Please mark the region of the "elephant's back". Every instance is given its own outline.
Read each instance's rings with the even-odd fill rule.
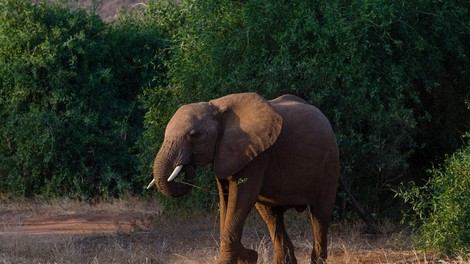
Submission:
[[[280,135],[273,148],[273,157],[277,163],[276,167],[272,169],[271,173],[278,179],[277,190],[277,195],[283,194],[295,196],[302,200],[306,197],[305,193],[316,193],[315,188],[317,188],[319,181],[323,181],[330,177],[328,181],[337,182],[337,172],[330,173],[331,167],[336,168],[338,163],[338,151],[335,137],[330,123],[326,116],[317,108],[294,96],[279,98],[271,101],[272,106],[283,118],[283,122]],[[300,181],[302,184],[298,186],[291,183],[293,181]]]
[[[303,139],[305,144],[312,141],[322,141],[331,138],[333,131],[330,123],[328,119],[319,109],[296,96],[292,95],[284,95],[282,96],[270,101],[270,102],[273,107],[283,118],[283,123],[281,133],[288,137],[295,136],[296,138]]]
[[[339,160],[336,140],[330,123],[326,117],[320,110],[294,95],[286,95],[270,101],[271,105],[283,117],[281,132],[275,144],[270,148],[269,155],[271,164],[267,169],[260,193],[259,200],[267,204],[291,207],[305,206],[311,204],[322,193],[325,186],[337,187],[338,177],[338,164]]]

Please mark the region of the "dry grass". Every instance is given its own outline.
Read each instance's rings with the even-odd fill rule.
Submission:
[[[61,201],[34,203],[28,202],[0,203],[0,218],[3,224],[0,228],[0,232],[5,230],[5,219],[16,221],[17,231],[0,234],[0,263],[214,263],[217,257],[218,233],[218,218],[217,213],[180,212],[171,214],[161,213],[154,201],[146,201],[135,198],[111,201],[93,205],[89,205],[71,201]],[[440,259],[432,253],[420,253],[413,248],[410,235],[407,231],[395,232],[384,235],[369,235],[364,233],[365,227],[360,224],[334,224],[331,228],[329,247],[329,263],[469,263],[462,260],[450,260]],[[26,230],[21,228],[25,222],[45,214],[51,216],[60,216],[67,215],[72,217],[85,214],[100,215],[103,219],[120,217],[130,223],[125,229],[116,224],[112,233],[93,230],[83,233],[53,233],[31,234]],[[286,216],[288,230],[296,247],[296,255],[300,263],[308,263],[312,247],[311,232],[308,214],[299,214],[292,212]],[[246,246],[259,251],[259,263],[271,263],[272,253],[272,245],[263,222],[256,213],[252,213],[247,220],[243,241]],[[396,230],[398,226],[388,223],[382,224],[383,230]]]

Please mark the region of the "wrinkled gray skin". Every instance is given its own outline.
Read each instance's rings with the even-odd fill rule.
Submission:
[[[218,186],[220,202],[220,255],[217,263],[257,263],[257,252],[242,247],[241,240],[244,223],[249,212],[255,206],[265,221],[274,244],[274,263],[296,263],[293,245],[286,232],[283,221],[283,213],[290,208],[294,208],[299,212],[309,208],[314,232],[313,243],[314,247],[311,257],[311,263],[320,263],[327,258],[327,234],[338,184],[339,162],[337,143],[329,121],[318,109],[293,95],[287,95],[268,101],[255,93],[231,94],[211,101],[184,105],[174,115],[167,126],[163,144],[155,159],[153,172],[156,186],[164,194],[170,196],[182,196],[190,191],[190,186],[167,180],[172,171],[179,165],[183,165],[184,176],[190,179],[195,176],[194,166],[198,166],[212,164]]]

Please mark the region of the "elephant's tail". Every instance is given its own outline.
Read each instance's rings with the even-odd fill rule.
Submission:
[[[345,185],[344,182],[340,176],[339,178],[339,182],[340,186],[346,193],[350,199],[352,203],[354,209],[356,213],[359,217],[374,233],[383,234],[383,233],[378,226],[376,221],[373,216],[366,212],[359,204],[355,198]]]

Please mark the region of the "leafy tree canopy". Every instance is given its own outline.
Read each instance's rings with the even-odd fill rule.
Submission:
[[[78,9],[72,10],[57,4],[51,4],[46,1],[16,1],[4,0],[0,5],[0,121],[0,142],[0,191],[22,196],[41,194],[52,196],[90,197],[104,195],[116,195],[133,189],[132,182],[136,172],[135,144],[142,131],[143,113],[136,101],[142,87],[156,83],[162,74],[157,57],[164,44],[157,30],[145,28],[131,19],[114,24],[105,24],[97,14],[90,14]]]
[[[167,62],[169,82],[163,91],[173,96],[174,107],[183,103],[205,100],[235,92],[255,91],[269,98],[288,93],[299,95],[324,111],[334,125],[339,143],[342,163],[342,175],[349,185],[372,210],[383,214],[392,213],[393,194],[389,188],[405,179],[425,176],[420,171],[433,159],[458,148],[460,132],[468,129],[470,116],[463,99],[468,98],[470,78],[469,68],[470,34],[468,1],[387,1],[383,0],[325,1],[265,1],[257,0],[241,1],[213,0],[205,1],[189,0],[184,1],[156,1],[150,3],[149,11],[167,38],[174,43],[170,51],[171,59]],[[147,117],[147,122],[154,120],[152,115]]]

